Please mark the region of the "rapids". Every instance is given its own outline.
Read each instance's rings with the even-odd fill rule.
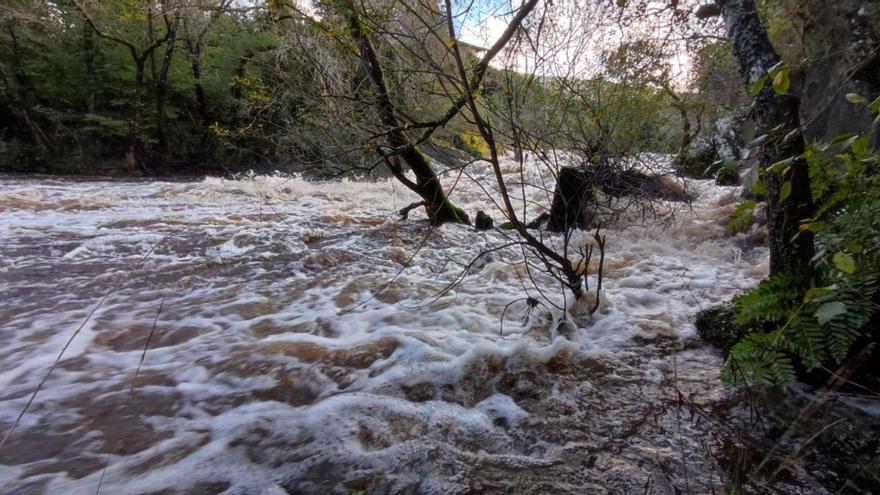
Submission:
[[[724,225],[739,191],[700,180],[687,183],[698,197],[690,207],[680,205],[672,227],[620,224],[609,229],[603,306],[595,316],[575,319],[578,329],[567,338],[553,332],[560,314],[547,303],[529,312],[523,297],[540,295],[529,283],[515,248],[479,256],[484,249],[506,243],[505,234],[456,225],[430,229],[420,211],[401,221],[396,211],[415,199],[393,182],[310,182],[293,175],[248,176],[232,180],[209,178],[196,182],[1,178],[0,187],[0,426],[5,436],[38,387],[40,391],[0,450],[0,491],[17,493],[112,494],[229,493],[567,493],[708,491],[723,484],[711,424],[697,421],[680,406],[677,390],[698,404],[711,405],[731,393],[719,382],[720,357],[695,337],[693,314],[752,285],[767,273],[767,252],[724,234]],[[443,179],[472,217],[478,208],[503,221],[491,201],[489,172],[480,177]],[[568,304],[559,288],[536,274],[542,292],[559,305]],[[547,190],[533,185],[519,190],[533,200]],[[479,255],[464,280],[453,286],[466,264]]]

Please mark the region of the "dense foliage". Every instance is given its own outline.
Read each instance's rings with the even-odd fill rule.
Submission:
[[[333,2],[316,2],[322,13],[313,18],[280,1],[238,3],[227,0],[169,1],[35,2],[16,0],[0,9],[0,170],[26,172],[104,173],[145,174],[198,172],[266,166],[337,174],[349,170],[377,171],[372,140],[381,132],[366,75],[343,18],[336,16]],[[480,102],[500,119],[517,120],[519,137],[529,134],[542,145],[564,147],[575,141],[596,143],[616,155],[652,150],[672,151],[678,138],[668,99],[651,80],[615,77],[611,70],[599,70],[588,80],[543,77],[490,68],[479,94]],[[403,9],[377,2],[365,20],[386,70],[397,109],[412,119],[433,120],[447,110],[450,94],[436,71],[455,72],[443,50],[420,23],[434,14],[417,5]],[[477,154],[486,151],[473,124],[458,115],[431,138],[435,143]],[[509,145],[514,139],[512,126],[501,144]],[[467,53],[471,65],[479,53]]]
[[[859,350],[853,345],[862,340],[875,338],[880,290],[880,235],[877,228],[880,217],[880,155],[863,136],[843,135],[829,143],[813,144],[802,156],[810,165],[813,195],[818,207],[816,217],[802,224],[800,230],[814,232],[817,249],[812,273],[786,273],[775,276],[737,298],[735,324],[750,331],[749,335],[732,348],[725,374],[727,380],[740,384],[778,384],[791,382],[795,376],[795,365],[801,365],[808,370],[824,367],[836,368]],[[875,114],[880,110],[880,98],[866,106]],[[864,100],[857,95],[849,95],[850,100],[860,103]]]

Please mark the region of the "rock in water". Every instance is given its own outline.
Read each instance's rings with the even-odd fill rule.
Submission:
[[[556,232],[563,232],[574,226],[585,226],[584,212],[588,203],[593,198],[593,190],[584,173],[576,167],[563,167],[559,172],[551,208],[550,216],[547,226],[548,230]]]
[[[595,190],[601,191],[604,195],[616,198],[626,196],[646,201],[658,200],[675,201],[688,201],[693,199],[681,185],[664,176],[649,175],[638,170],[623,168],[612,163],[586,164],[580,167],[562,167],[559,172],[553,198],[547,229],[556,232],[564,232],[571,228],[591,228],[596,215]]]
[[[477,212],[475,220],[475,226],[476,230],[480,231],[484,231],[489,230],[493,228],[493,219],[481,210]]]
[[[740,340],[744,337],[747,331],[735,325],[733,321],[735,314],[735,309],[731,303],[725,303],[699,312],[696,317],[695,324],[698,333],[703,340],[720,348],[726,353]]]
[[[555,327],[555,331],[556,335],[562,336],[568,340],[575,340],[575,338],[578,328],[570,319],[565,319],[557,322]]]

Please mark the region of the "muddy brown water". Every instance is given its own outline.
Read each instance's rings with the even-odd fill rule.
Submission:
[[[593,319],[581,319],[571,341],[552,332],[558,314],[512,304],[500,336],[500,316],[510,301],[535,293],[521,283],[516,252],[501,252],[485,261],[449,293],[436,297],[483,248],[504,242],[500,234],[481,234],[459,225],[432,229],[416,217],[402,222],[394,212],[413,199],[390,182],[313,183],[289,176],[258,176],[232,180],[210,179],[195,182],[111,181],[11,178],[0,179],[0,427],[7,433],[65,345],[70,344],[0,451],[0,491],[11,493],[96,493],[224,493],[720,493],[726,481],[724,429],[681,405],[709,410],[729,404],[733,393],[719,382],[720,356],[696,340],[691,321],[696,310],[757,282],[767,269],[762,248],[743,249],[723,235],[723,212],[734,190],[695,182],[700,195],[687,219],[676,229],[628,228],[609,231],[608,276],[602,311]],[[462,202],[469,210],[488,209],[480,189],[461,186]],[[560,291],[544,286],[562,304]]]

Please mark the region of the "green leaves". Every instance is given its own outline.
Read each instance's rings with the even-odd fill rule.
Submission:
[[[847,306],[843,302],[837,301],[832,302],[828,302],[823,304],[816,310],[815,315],[819,324],[823,326],[836,317],[847,313]]]
[[[740,386],[759,384],[760,385],[783,385],[791,382],[795,376],[794,368],[790,357],[786,355],[775,345],[780,336],[778,332],[768,333],[755,332],[733,346],[725,367],[722,371],[722,380]]]
[[[757,204],[754,200],[746,200],[736,206],[734,212],[727,223],[726,230],[732,234],[746,231],[750,229],[753,223],[754,214]]]
[[[861,157],[867,152],[870,145],[870,141],[867,137],[861,136],[851,142],[850,146],[851,150],[857,157]]]
[[[794,163],[795,159],[793,156],[775,163],[768,167],[768,171],[779,175],[783,175],[789,170],[791,165]]]
[[[804,298],[804,302],[808,302],[814,300],[824,297],[832,293],[833,289],[837,289],[835,285],[827,287],[815,287],[810,289],[805,293]]]
[[[833,264],[841,271],[846,273],[851,274],[855,273],[856,267],[855,260],[850,254],[840,251],[833,255],[832,260]]]
[[[780,193],[780,201],[784,201],[789,197],[791,193],[792,187],[791,181],[785,181],[782,186]]]
[[[783,65],[781,62],[770,69],[767,74],[763,76],[754,82],[751,89],[751,95],[756,98],[764,89],[770,80],[773,90],[777,95],[783,95],[788,93],[791,85],[790,75],[792,67]]]
[[[855,93],[849,93],[846,95],[846,99],[851,103],[856,104],[862,104],[866,101],[865,97],[859,94]]]
[[[765,75],[759,79],[753,84],[750,92],[752,97],[757,97],[765,87],[769,77]]]
[[[773,80],[773,86],[774,92],[778,95],[783,95],[787,93],[790,87],[790,75],[791,67],[783,67],[774,75]]]
[[[735,299],[734,323],[749,334],[732,348],[729,361],[722,375],[723,379],[738,385],[785,383],[794,377],[788,370],[795,362],[807,370],[822,366],[835,366],[852,355],[854,345],[872,331],[870,324],[880,310],[877,295],[880,291],[880,238],[877,234],[877,221],[880,217],[880,156],[867,135],[844,133],[825,143],[811,144],[796,160],[806,160],[809,170],[812,197],[817,207],[815,214],[799,223],[799,231],[813,233],[816,250],[809,273],[787,273],[777,275]],[[779,181],[779,198],[791,200],[791,187],[787,175],[793,160],[782,160],[765,169],[764,181]],[[849,101],[867,107],[871,112],[880,113],[880,98],[869,103],[856,94],[847,96]],[[771,129],[771,141],[778,142]]]

